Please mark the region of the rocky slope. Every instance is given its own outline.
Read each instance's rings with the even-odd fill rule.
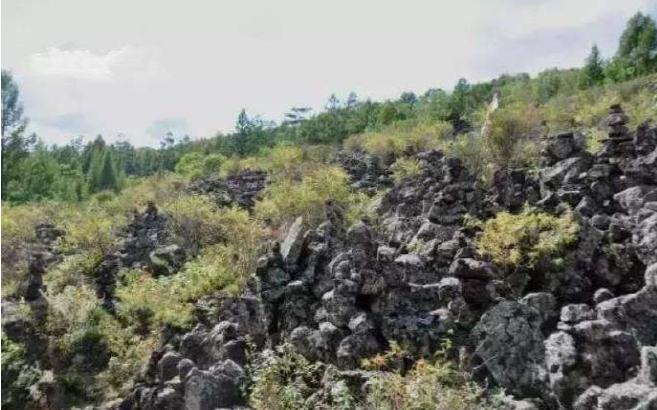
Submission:
[[[506,401],[509,409],[645,410],[657,408],[657,135],[657,128],[641,127],[632,133],[626,128],[627,118],[620,107],[612,106],[607,121],[610,136],[595,156],[585,151],[580,137],[570,132],[557,135],[548,140],[539,174],[521,168],[496,174],[491,188],[482,189],[459,161],[435,151],[420,154],[422,174],[391,187],[377,208],[377,219],[346,227],[339,208],[327,202],[324,222],[316,228],[304,231],[302,221],[297,219],[282,243],[270,246],[243,295],[236,297],[218,293],[196,303],[197,327],[189,333],[170,336],[166,344],[154,354],[142,379],[116,408],[125,410],[242,408],[247,405],[240,389],[246,378],[247,362],[267,354],[267,350],[286,341],[311,360],[339,368],[311,398],[319,403],[337,379],[347,380],[354,389],[362,388],[369,374],[356,368],[360,360],[386,349],[392,340],[410,347],[415,358],[432,354],[446,337],[452,338],[461,360],[469,360],[476,380],[490,387],[500,386],[517,399]],[[487,219],[502,210],[518,211],[526,202],[549,213],[562,212],[566,204],[573,209],[579,228],[579,238],[557,270],[537,267],[532,271],[521,271],[502,281],[501,268],[475,252],[476,229],[462,224],[466,215]],[[376,185],[377,171],[362,169],[352,160],[354,182],[368,189]]]
[[[512,396],[499,405],[507,409],[646,410],[657,409],[657,128],[643,126],[631,132],[626,126],[628,119],[619,106],[612,106],[606,121],[610,134],[597,154],[585,151],[583,138],[574,132],[555,135],[546,141],[540,170],[516,169],[496,173],[489,187],[483,188],[460,160],[434,150],[416,155],[421,165],[420,174],[393,185],[389,172],[365,154],[341,154],[338,161],[352,177],[353,187],[369,193],[389,187],[376,208],[376,216],[347,227],[342,209],[331,201],[325,204],[323,224],[307,230],[301,218],[294,222],[282,243],[271,243],[241,296],[218,292],[195,303],[195,329],[183,334],[165,328],[162,347],[155,351],[142,375],[124,398],[101,407],[125,410],[201,410],[248,408],[244,391],[252,364],[264,361],[276,346],[289,345],[313,362],[320,362],[325,376],[307,401],[308,407],[331,408],[331,397],[338,383],[356,392],[362,391],[373,373],[360,369],[360,361],[388,349],[392,341],[404,346],[412,358],[428,357],[448,339],[453,342],[449,354],[471,372],[473,379],[489,390],[499,386]],[[526,203],[548,214],[560,215],[572,210],[579,233],[557,266],[548,261],[509,272],[476,250],[481,228],[467,222],[473,218],[487,220],[502,211],[520,212]],[[114,292],[120,267],[137,267],[155,276],[176,274],[192,254],[171,238],[168,217],[151,203],[143,213],[134,213],[117,248],[106,254],[94,277],[94,289],[108,311],[116,309]],[[226,179],[205,179],[192,184],[188,190],[209,195],[220,206],[236,205],[250,209],[267,183],[266,174],[247,171]],[[36,249],[23,249],[32,259],[22,296],[38,317],[45,315],[48,306],[40,291],[46,267],[60,260],[52,244],[63,232],[50,225],[38,225]],[[48,356],[34,335],[39,323],[27,323],[12,314],[13,302],[3,302],[3,332],[28,347],[28,355],[36,360]]]

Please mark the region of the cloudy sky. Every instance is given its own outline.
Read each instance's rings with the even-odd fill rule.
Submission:
[[[489,79],[505,72],[535,72],[548,67],[580,66],[593,43],[597,43],[605,56],[612,55],[627,19],[639,9],[657,17],[657,0],[327,0],[197,0],[175,1],[149,0],[2,0],[2,68],[12,70],[21,87],[32,129],[48,142],[66,142],[71,136],[103,134],[110,141],[122,135],[138,145],[155,145],[168,131],[197,138],[232,129],[240,109],[277,121],[290,106],[308,105],[320,110],[331,93],[344,97],[353,90],[362,98],[384,99],[397,97],[403,90],[421,93],[433,87],[451,88],[460,76],[472,81]]]

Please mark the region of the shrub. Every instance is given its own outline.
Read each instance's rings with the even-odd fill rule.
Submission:
[[[235,175],[243,171],[248,169],[253,171],[257,170],[261,170],[262,168],[257,158],[253,157],[242,158],[236,157],[230,157],[223,162],[220,168],[220,175],[224,176]]]
[[[447,364],[438,360],[434,362],[423,360],[419,360],[409,372],[403,375],[398,372],[392,372],[376,373],[368,382],[366,387],[367,391],[366,400],[368,408],[386,410],[423,410],[427,409],[444,410],[480,410],[491,409],[485,400],[482,390],[473,383],[455,380],[455,371]]]
[[[578,238],[579,227],[573,216],[572,212],[568,211],[561,216],[555,216],[534,210],[526,206],[521,213],[515,215],[504,211],[480,225],[483,229],[476,242],[477,251],[481,254],[490,256],[495,263],[507,272],[519,267],[532,268],[540,260],[546,257],[556,260],[562,255],[565,248],[575,242]]]
[[[467,169],[476,178],[481,179],[485,179],[487,172],[490,168],[487,163],[488,159],[485,145],[481,141],[478,135],[472,133],[461,135],[446,145],[445,150],[446,155],[460,158]]]
[[[114,202],[113,207],[104,206],[108,213],[115,214],[122,214],[132,209],[145,207],[151,201],[161,208],[165,207],[179,198],[186,182],[181,176],[174,174],[162,174],[141,179],[136,183],[127,189],[124,189]]]
[[[22,345],[14,342],[6,336],[3,331],[1,338],[1,348],[2,362],[1,366],[2,382],[2,407],[10,409],[18,409],[25,408],[30,396],[30,388],[41,378],[41,372],[30,365],[25,356],[25,351]]]
[[[538,159],[522,155],[522,149],[531,144],[535,144],[540,134],[541,122],[538,110],[530,106],[512,105],[498,109],[492,113],[489,132],[482,136],[485,146],[490,158],[499,168],[504,169],[516,165],[525,165]]]
[[[146,335],[153,331],[157,331],[165,324],[181,328],[188,327],[193,306],[171,291],[172,287],[172,277],[153,278],[140,272],[130,272],[126,277],[125,283],[117,287],[116,294],[120,302],[118,306],[119,317],[137,334]]]
[[[329,199],[344,207],[348,207],[353,197],[349,187],[349,178],[341,168],[329,166],[331,167],[320,167],[308,173],[300,182],[284,179],[276,181],[269,185],[263,199],[257,202],[255,209],[258,217],[278,225],[291,221],[299,216],[303,216],[306,223],[312,225],[320,221],[322,216],[325,202]]]
[[[252,369],[252,388],[249,399],[250,405],[259,410],[293,410],[308,408],[305,404],[307,398],[321,386],[322,369],[318,363],[312,363],[296,352],[288,345],[282,345],[276,348],[276,352],[267,357]]]
[[[456,367],[446,357],[447,353],[451,348],[451,344],[447,339],[441,349],[435,353],[434,358],[430,360],[421,359],[416,362],[410,370],[404,372],[404,364],[409,358],[406,352],[393,342],[389,351],[363,361],[362,366],[375,371],[369,379],[365,387],[367,408],[391,410],[422,410],[427,409],[450,410],[480,410],[491,409],[483,395],[483,390],[470,381],[466,372]]]
[[[223,155],[215,153],[216,154],[210,154],[203,158],[202,165],[202,169],[203,175],[209,175],[214,174],[220,172],[222,163],[225,161],[225,157]]]
[[[386,163],[403,154],[411,154],[438,148],[444,145],[453,131],[452,126],[448,123],[439,121],[426,123],[404,122],[386,127],[379,131],[350,136],[344,143],[345,150],[363,150],[381,159]]]
[[[92,264],[100,262],[103,256],[117,241],[115,234],[116,229],[125,219],[121,217],[107,214],[100,208],[90,204],[88,208],[71,217],[64,225],[64,229],[66,234],[63,238],[63,244],[66,251],[70,253],[76,252],[81,254],[90,259]]]
[[[200,255],[186,264],[182,271],[171,277],[153,278],[141,272],[135,271],[127,273],[125,283],[118,287],[117,294],[121,302],[119,306],[119,316],[138,333],[146,335],[166,324],[183,328],[190,324],[192,303],[203,296],[223,288],[236,294],[240,292],[247,278],[255,269],[258,256],[258,247],[264,234],[263,230],[253,218],[246,211],[236,208],[215,209],[210,216],[217,228],[220,237],[224,239],[222,243],[203,248]]]
[[[183,245],[190,248],[193,254],[204,246],[218,243],[226,233],[221,224],[219,208],[213,204],[207,196],[197,195],[188,195],[180,198],[172,203],[165,209],[169,216],[171,230],[179,239]]]
[[[393,172],[393,177],[395,181],[400,182],[401,180],[419,175],[421,171],[420,162],[415,158],[404,157],[399,159],[390,167]]]
[[[203,175],[203,155],[199,152],[191,152],[184,154],[176,164],[175,169],[176,172],[190,179],[197,179]]]
[[[296,146],[282,145],[278,145],[267,152],[264,156],[263,161],[267,170],[276,178],[284,178],[291,179],[297,177],[303,171],[302,166],[304,159],[304,153],[302,149]]]

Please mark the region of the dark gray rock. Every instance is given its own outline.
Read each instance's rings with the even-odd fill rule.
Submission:
[[[529,306],[515,302],[504,301],[486,311],[472,331],[470,335],[475,346],[475,356],[479,358],[498,384],[512,393],[523,397],[541,395],[545,393],[547,385],[547,372],[545,366],[545,354],[543,344],[544,337],[541,331],[541,327],[543,323],[543,315],[535,309]]]

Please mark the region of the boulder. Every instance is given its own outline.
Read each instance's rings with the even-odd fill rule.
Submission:
[[[543,315],[532,307],[516,302],[504,301],[486,311],[472,331],[470,335],[475,347],[475,355],[489,371],[495,381],[502,387],[511,393],[523,397],[540,396],[545,394],[547,386],[547,371],[545,365],[545,350],[543,344],[544,337],[541,331],[541,327],[543,323]]]

